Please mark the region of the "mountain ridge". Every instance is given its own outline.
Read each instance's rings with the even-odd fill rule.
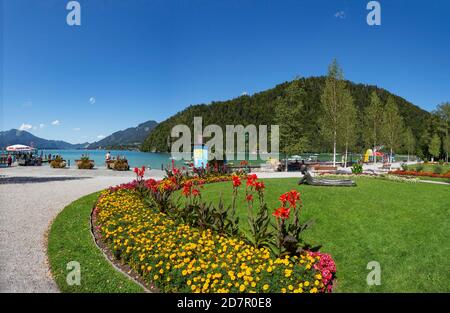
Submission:
[[[24,130],[12,129],[5,131],[0,131],[0,147],[4,147],[16,144],[21,144],[36,147],[40,149],[82,149],[86,147],[89,143],[85,143],[73,144],[65,141],[59,140],[50,140],[38,137]]]
[[[202,116],[204,126],[212,124],[220,125],[224,130],[225,125],[235,125],[239,124],[246,125],[252,124],[257,125],[275,125],[275,110],[277,98],[285,95],[285,90],[294,81],[286,81],[271,88],[249,95],[244,95],[225,101],[213,101],[208,104],[191,105],[175,114],[158,124],[145,140],[142,146],[142,151],[167,151],[167,139],[173,126],[180,124],[187,125],[192,129],[193,116]],[[370,93],[375,90],[384,103],[389,96],[393,96],[398,106],[399,110],[407,125],[411,127],[416,138],[420,138],[420,130],[424,122],[430,117],[431,113],[424,110],[403,98],[375,85],[357,83],[346,80],[347,87],[352,95],[358,112],[358,119],[362,120],[364,109],[370,102]],[[302,99],[304,106],[304,118],[301,122],[307,125],[307,135],[311,140],[311,151],[318,152],[326,152],[328,148],[318,135],[320,130],[317,121],[322,112],[320,99],[325,83],[326,76],[317,76],[319,77],[297,78],[305,92]],[[361,137],[358,144],[363,145]]]
[[[92,149],[107,148],[105,149],[120,148],[124,149],[131,148],[139,148],[142,143],[148,135],[158,124],[155,120],[150,120],[139,124],[137,125],[139,126],[126,128],[126,129],[117,131],[106,137],[98,141],[92,143],[88,145],[87,149]]]

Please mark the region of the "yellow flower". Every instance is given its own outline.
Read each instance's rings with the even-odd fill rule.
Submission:
[[[239,288],[240,292],[243,292],[245,289],[246,288],[245,285],[241,284]]]
[[[269,285],[268,284],[264,284],[263,286],[263,290],[265,291],[269,289]]]

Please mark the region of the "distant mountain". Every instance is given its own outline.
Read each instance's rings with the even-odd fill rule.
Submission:
[[[138,149],[150,133],[158,124],[156,121],[151,120],[140,124],[136,127],[131,127],[124,130],[118,131],[110,135],[99,141],[89,144],[88,147],[90,149],[97,149],[101,148],[108,149]]]
[[[76,144],[72,144],[64,141],[56,140],[49,140],[37,137],[30,133],[29,132],[15,129],[12,129],[8,131],[0,131],[0,147],[4,148],[11,145],[17,144],[21,144],[35,147],[41,149],[82,149],[86,147],[89,143]]]

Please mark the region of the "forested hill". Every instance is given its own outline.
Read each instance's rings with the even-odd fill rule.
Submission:
[[[203,127],[209,124],[215,124],[221,126],[225,129],[225,125],[252,124],[258,125],[262,124],[269,125],[275,124],[275,115],[276,99],[285,95],[284,91],[291,82],[285,82],[271,89],[248,96],[244,95],[231,100],[190,106],[159,124],[147,137],[142,147],[143,151],[167,151],[167,139],[173,126],[183,123],[193,128],[193,117],[198,116],[203,117]],[[430,117],[430,113],[416,106],[402,98],[376,86],[354,83],[347,80],[347,86],[353,97],[355,105],[358,111],[358,119],[362,121],[364,108],[369,105],[371,92],[375,89],[384,104],[389,96],[393,96],[406,125],[411,127],[416,139],[420,138],[421,130],[426,120]],[[330,147],[323,143],[319,134],[318,118],[322,113],[320,98],[325,84],[325,77],[312,77],[308,78],[299,78],[300,82],[305,92],[301,98],[304,105],[304,118],[298,122],[304,124],[310,144],[308,150],[316,152],[330,151]],[[361,137],[359,141],[359,148],[365,148]],[[362,122],[357,126],[362,128]]]

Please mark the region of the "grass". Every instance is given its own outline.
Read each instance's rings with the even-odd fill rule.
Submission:
[[[418,183],[403,183],[365,178],[357,178],[357,187],[329,187],[297,186],[297,179],[266,179],[266,199],[270,208],[277,208],[279,195],[294,188],[301,192],[304,205],[304,219],[314,218],[317,222],[304,236],[309,243],[323,244],[322,251],[330,253],[336,261],[338,273],[338,284],[336,292],[449,292],[450,267],[450,218],[450,190],[448,186]],[[202,192],[203,199],[217,203],[221,194],[228,205],[231,197],[231,182],[206,185]],[[367,286],[366,279],[369,272],[366,268],[370,261],[378,261],[381,266],[381,286]],[[238,211],[241,221],[246,222],[246,209],[242,187],[238,203]]]
[[[446,174],[445,173],[450,171],[450,164],[448,163],[441,165],[437,164],[439,163],[434,164],[420,163],[420,166],[423,166],[423,172],[431,172],[433,173],[436,166],[441,166],[443,170],[442,169],[442,174]],[[416,170],[417,166],[415,163],[414,165],[410,165],[408,166],[408,170]]]
[[[63,292],[107,293],[116,292],[143,292],[143,289],[123,274],[115,270],[95,244],[91,235],[90,228],[90,213],[100,193],[95,193],[79,199],[67,206],[57,217],[53,223],[50,230],[48,242],[48,255],[53,276],[59,288]],[[76,261],[80,263],[81,269],[81,285],[77,285],[69,286],[66,281],[66,276],[70,271],[65,268],[70,261]]]
[[[450,178],[431,177],[425,176],[412,176],[420,180],[432,181],[441,182],[450,183]]]

